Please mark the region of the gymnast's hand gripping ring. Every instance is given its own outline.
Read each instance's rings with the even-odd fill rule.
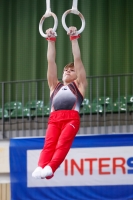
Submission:
[[[55,33],[56,33],[56,31],[58,24],[58,20],[56,15],[52,12],[51,11],[50,4],[50,0],[46,0],[46,4],[47,8],[45,13],[42,17],[39,24],[39,31],[42,37],[47,38],[47,34],[44,34],[43,30],[42,26],[43,27],[44,20],[49,17],[52,16],[54,19],[54,27],[52,28]]]
[[[66,16],[71,13],[75,14],[79,16],[82,22],[82,26],[81,27],[77,32],[78,35],[79,33],[80,35],[81,31],[82,33],[85,27],[85,20],[83,15],[78,11],[77,6],[77,1],[79,0],[73,0],[73,2],[72,9],[70,9],[65,12],[64,13],[62,17],[62,24],[64,28],[68,33],[69,29],[66,25],[65,20]]]

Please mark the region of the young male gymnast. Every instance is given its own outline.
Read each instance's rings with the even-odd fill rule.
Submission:
[[[44,178],[48,179],[53,177],[54,173],[61,164],[69,151],[75,136],[79,130],[80,122],[80,118],[79,114],[80,106],[82,102],[85,95],[85,90],[87,85],[86,74],[84,66],[81,59],[80,48],[79,49],[78,38],[80,37],[77,33],[76,27],[69,27],[68,35],[69,35],[72,47],[73,58],[74,62],[67,64],[64,68],[62,82],[59,82],[57,75],[57,68],[55,60],[56,58],[56,47],[55,49],[56,34],[51,28],[46,31],[48,44],[47,55],[48,66],[47,75],[48,83],[50,91],[50,96],[51,112],[49,117],[44,146],[41,152],[39,157],[38,166],[32,174],[32,177],[40,179]],[[67,57],[67,51],[66,54]]]

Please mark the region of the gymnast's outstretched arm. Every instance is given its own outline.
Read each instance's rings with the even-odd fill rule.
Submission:
[[[50,93],[51,95],[56,86],[59,81],[58,82],[57,73],[57,66],[55,61],[56,57],[56,54],[55,41],[48,40],[47,56],[48,66],[47,74],[48,84],[50,89]],[[53,37],[54,39],[55,35],[55,34],[52,29],[48,29],[46,32],[47,36],[52,38]]]
[[[72,46],[72,50],[74,61],[74,65],[77,76],[77,78],[75,82],[82,95],[85,96],[85,90],[87,86],[86,72],[81,58],[80,48],[78,43],[78,39],[73,39],[72,41],[71,39]],[[75,36],[77,34],[77,30],[76,27],[70,27],[69,30],[68,34],[71,36]]]

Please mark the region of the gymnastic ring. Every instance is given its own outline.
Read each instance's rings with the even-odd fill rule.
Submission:
[[[66,13],[65,11],[62,17],[62,24],[65,30],[68,32],[69,28],[66,26],[65,19],[68,14],[72,13],[78,15],[80,17],[82,24],[81,28],[77,31],[77,34],[80,34],[82,31],[83,33],[83,31],[85,27],[85,18],[84,17],[78,10],[76,11],[72,9],[69,9],[71,10],[67,10]]]
[[[51,16],[54,18],[54,27],[52,28],[55,33],[58,25],[58,21],[57,16],[52,12],[47,13],[49,14],[44,14],[41,19],[39,25],[39,31],[42,37],[47,38],[47,34],[44,34],[43,29],[42,30],[43,24],[45,19]]]

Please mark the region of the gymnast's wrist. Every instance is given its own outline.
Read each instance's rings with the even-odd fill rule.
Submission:
[[[80,37],[79,33],[78,35],[70,35],[69,37],[71,41],[74,40],[81,38]]]
[[[49,41],[56,42],[56,37],[47,37],[46,40]]]

